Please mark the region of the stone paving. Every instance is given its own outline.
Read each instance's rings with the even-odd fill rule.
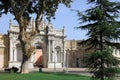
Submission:
[[[42,68],[42,71],[45,72],[54,72],[56,69],[56,72],[62,72],[68,70],[69,73],[69,71],[72,72],[81,72],[88,71],[88,69],[86,68],[67,68],[69,69],[63,68],[55,68],[57,69],[53,68]],[[39,71],[39,68],[32,68],[34,69],[30,69],[30,71]]]
[[[0,68],[0,72],[4,72],[4,68]]]
[[[83,75],[92,76],[91,72],[90,74],[87,68],[67,68],[69,69],[63,68],[56,68],[58,69],[50,68],[42,68],[42,72],[65,72],[70,74],[74,74]],[[39,68],[33,68],[35,69],[30,69],[30,72],[36,71],[34,72],[39,71]]]
[[[64,72],[74,74],[83,74],[81,73],[88,74],[89,73],[90,74],[88,70],[86,69],[88,68],[67,68],[69,69],[63,68],[55,68],[57,69],[53,68],[42,68],[41,71],[44,72]],[[38,68],[34,68],[29,70],[31,72],[37,72],[41,70]],[[4,68],[0,68],[0,72],[4,72]]]

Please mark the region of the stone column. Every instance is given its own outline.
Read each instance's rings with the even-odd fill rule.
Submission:
[[[48,42],[49,48],[48,46],[49,51],[47,52],[49,53],[48,56],[49,54],[48,62],[51,62],[50,58],[51,60],[50,52],[50,48],[51,44],[50,43],[50,39]]]
[[[58,59],[57,55],[57,51],[55,49],[54,54],[54,61],[57,62],[57,57]]]
[[[52,62],[56,61],[55,60],[54,57],[55,53],[54,48],[54,41],[52,39],[52,54],[54,54],[50,57],[52,57]]]
[[[68,73],[69,61],[69,49],[67,49],[66,52],[66,72]]]
[[[62,64],[63,60],[62,62],[63,53],[64,52],[60,51],[60,61]]]
[[[15,45],[14,50],[14,61],[17,61],[17,49]]]
[[[63,49],[62,58],[63,56],[62,61],[63,65],[62,66],[64,69],[66,66],[66,58],[65,45],[65,36],[66,38],[65,33],[65,26],[63,26],[63,31],[62,29],[63,35],[62,43],[63,45]]]
[[[31,58],[31,62],[33,62],[34,64],[35,60],[35,57],[36,51],[32,53]]]
[[[13,45],[12,42],[13,44],[11,37],[10,39],[10,57],[9,55],[10,59],[9,60],[10,62],[13,61],[13,50],[12,47],[13,49]]]
[[[32,54],[30,60],[30,62],[34,62],[34,54]]]

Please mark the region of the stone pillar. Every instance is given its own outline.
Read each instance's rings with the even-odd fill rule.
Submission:
[[[50,39],[48,42],[49,48],[48,46],[49,51],[47,52],[49,53],[48,56],[49,54],[48,62],[51,62],[50,58],[51,60],[50,52],[50,48],[51,44],[50,43]]]
[[[34,62],[34,54],[32,54],[30,58],[30,62]]]
[[[36,59],[36,55],[35,57],[36,52],[36,50],[31,56],[31,62],[35,63]]]
[[[55,60],[54,57],[55,53],[54,48],[54,41],[52,41],[52,54],[54,54],[50,57],[52,57],[52,62],[56,61]]]
[[[62,29],[63,35],[62,42],[63,46],[63,50],[62,57],[62,65],[63,63],[62,67],[65,68],[66,66],[66,58],[65,45],[65,36],[66,38],[65,33],[65,27],[63,25],[63,31]]]
[[[13,58],[14,56],[14,61],[17,61],[17,50],[15,45],[14,50],[14,55]]]
[[[63,62],[62,57],[63,57],[63,53],[64,52],[60,51],[60,56],[61,54],[60,59],[61,64]]]
[[[54,54],[54,61],[57,62],[57,57],[58,59],[57,55],[57,51],[55,49]]]
[[[12,39],[10,37],[10,57],[9,55],[10,59],[9,60],[10,62],[13,61],[13,51],[12,47],[13,49]]]

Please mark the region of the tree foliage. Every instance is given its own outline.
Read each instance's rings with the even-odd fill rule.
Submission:
[[[102,79],[100,80],[104,80],[104,77],[107,76],[103,73],[106,73],[105,62],[107,58],[108,60],[108,61],[112,59],[108,58],[110,56],[108,51],[107,53],[105,50],[109,48],[110,45],[113,49],[113,46],[117,48],[118,49],[119,49],[120,43],[115,43],[115,40],[119,40],[120,36],[120,21],[118,20],[120,11],[120,2],[111,2],[108,0],[88,0],[88,4],[92,4],[92,6],[88,9],[86,11],[82,12],[77,11],[78,13],[80,24],[80,26],[76,28],[80,29],[79,28],[83,30],[87,30],[88,31],[87,36],[88,34],[88,39],[82,42],[84,43],[88,45],[89,45],[88,49],[94,48],[94,50],[95,48],[95,53],[91,56],[90,55],[91,59],[95,59],[94,60],[93,66],[96,68],[94,72],[96,77]],[[112,56],[111,57],[114,61],[114,56]],[[98,51],[100,52],[96,52],[96,51]],[[98,64],[98,65],[95,64],[99,63]],[[98,74],[98,75],[96,74],[97,72]],[[93,56],[94,58],[92,58]],[[106,59],[104,58],[106,57]],[[88,61],[89,63],[89,60]]]
[[[103,73],[104,75],[104,77],[111,77],[111,78],[115,76],[115,75],[118,71],[117,72],[118,67],[117,69],[119,62],[120,64],[120,60],[119,60],[115,57],[114,57],[112,53],[114,52],[110,49],[106,49],[106,50],[101,51],[103,52],[99,51],[93,52],[90,54],[86,55],[85,59],[86,58],[85,60],[84,60],[87,66],[89,66],[89,70],[92,71],[90,72],[94,74],[94,78],[101,78],[102,76],[101,77],[101,72],[105,72]],[[104,67],[103,65],[104,68],[103,69],[99,68],[101,67],[100,63],[101,65],[101,57],[102,55],[103,61]]]
[[[88,0],[89,3],[93,3],[96,5],[92,7],[84,12],[80,12],[78,11],[79,20],[81,25],[79,27],[76,27],[81,29],[83,30],[87,30],[88,32],[87,34],[89,38],[88,39],[90,40],[85,40],[90,42],[88,43],[92,45],[90,46],[94,46],[94,47],[98,45],[100,45],[100,36],[101,34],[103,38],[104,37],[102,40],[102,41],[111,43],[112,42],[114,41],[112,40],[119,39],[120,35],[119,37],[120,33],[119,26],[120,22],[118,21],[120,8],[119,3],[120,5],[119,1],[118,3],[116,2],[110,2],[107,0]],[[83,23],[86,25],[82,25]],[[102,8],[99,7],[103,6],[102,7]],[[96,43],[93,43],[94,42]]]

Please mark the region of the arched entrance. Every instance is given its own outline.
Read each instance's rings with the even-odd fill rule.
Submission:
[[[35,51],[35,61],[34,66],[36,67],[43,66],[43,62],[42,64],[43,61],[42,60],[43,56],[42,49],[41,45],[38,43],[36,43],[35,46],[36,50]]]

